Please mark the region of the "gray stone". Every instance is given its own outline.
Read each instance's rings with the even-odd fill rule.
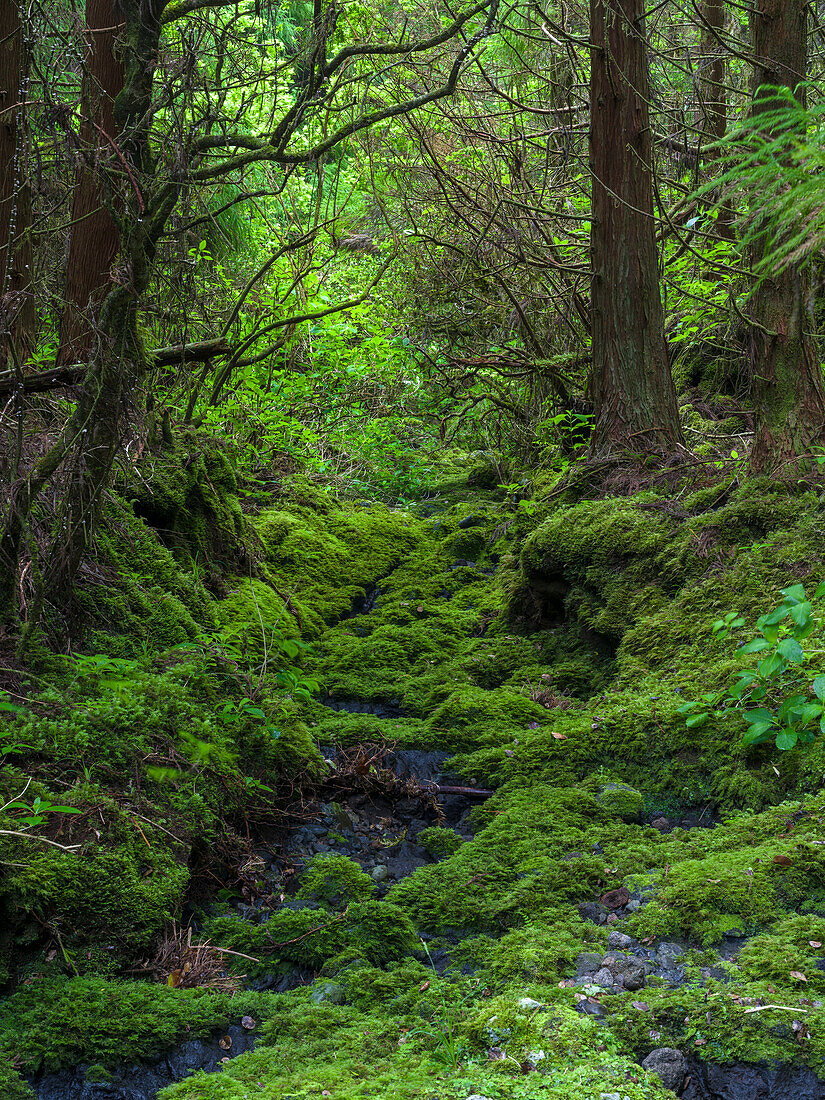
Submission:
[[[613,929],[610,933],[608,939],[608,948],[613,949],[627,949],[632,947],[634,942],[632,937]]]
[[[525,1011],[534,1011],[542,1007],[542,1002],[526,996],[519,999],[517,1003],[520,1010]]]
[[[345,1003],[345,995],[343,989],[335,983],[331,982],[323,982],[315,984],[310,992],[310,1000],[317,1004],[326,1004],[341,1005]]]
[[[612,988],[614,981],[614,976],[610,970],[605,967],[601,967],[595,974],[592,979],[592,984],[607,988]]]
[[[584,977],[594,973],[601,967],[601,954],[593,952],[583,952],[576,958],[576,973],[577,977]]]
[[[680,1089],[684,1082],[688,1069],[686,1058],[679,1050],[667,1047],[653,1049],[642,1062],[642,1067],[647,1071],[658,1075],[664,1087],[676,1091]]]
[[[374,882],[379,883],[387,879],[389,872],[387,867],[382,864],[377,864],[371,871],[371,877]]]
[[[633,899],[632,897],[625,907],[628,912],[634,912],[641,908],[642,902],[638,899]]]
[[[607,954],[602,961],[604,967],[608,969],[617,981],[620,980],[623,988],[633,991],[643,988],[645,981],[645,969],[639,960],[619,953]]]
[[[664,942],[659,944],[656,950],[656,959],[658,964],[664,968],[673,969],[679,967],[682,963],[682,957],[684,954],[684,949],[677,944],[673,943]]]

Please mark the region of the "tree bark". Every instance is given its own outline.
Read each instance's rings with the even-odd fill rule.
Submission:
[[[751,301],[751,361],[754,387],[755,435],[750,457],[750,469],[754,474],[775,473],[793,475],[802,467],[812,466],[812,450],[825,446],[825,388],[812,331],[814,327],[811,288],[806,268],[792,265],[759,283]],[[754,60],[752,117],[777,109],[780,105],[767,86],[781,86],[795,91],[807,75],[807,6],[804,0],[758,0],[750,15]],[[765,258],[765,241],[758,239],[751,253],[754,266]],[[804,87],[797,95],[804,102]]]
[[[709,147],[725,138],[727,127],[727,100],[725,52],[720,38],[725,26],[725,0],[705,0],[702,9],[702,22],[698,62],[698,81],[700,116],[699,125],[702,145],[704,149],[703,157],[707,171],[713,173],[720,154],[719,150]],[[734,211],[727,202],[719,207],[716,219],[716,231],[721,239],[730,241],[734,239]]]
[[[27,176],[24,140],[25,113],[28,76],[28,61],[18,5],[10,0],[0,4],[0,370],[7,365],[10,341],[14,342],[18,359],[22,361],[29,350],[35,327],[35,303],[32,291],[31,191]]]
[[[120,241],[118,227],[107,206],[114,198],[100,170],[101,161],[115,155],[118,131],[114,113],[115,98],[123,90],[125,76],[124,65],[114,46],[123,26],[119,7],[111,0],[86,0],[86,52],[82,91],[82,119],[80,129],[80,155],[73,194],[72,223],[66,278],[66,302],[62,320],[57,361],[59,366],[88,359],[93,344],[100,308],[110,282],[110,271],[117,255]]]
[[[678,407],[664,335],[664,318],[659,286],[653,210],[652,165],[652,135],[649,122],[649,85],[643,0],[591,0],[591,38],[592,44],[590,160],[593,190],[591,241],[593,271],[591,292],[593,365],[590,385],[596,416],[590,454],[601,456],[614,451],[650,453],[671,449],[682,441]]]

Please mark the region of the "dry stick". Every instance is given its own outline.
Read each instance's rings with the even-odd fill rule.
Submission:
[[[744,1010],[745,1014],[754,1013],[771,1009],[795,1012],[803,1013],[807,1013],[808,1009],[797,1007],[776,1005],[770,1004],[772,1005],[767,1005],[748,1008]]]

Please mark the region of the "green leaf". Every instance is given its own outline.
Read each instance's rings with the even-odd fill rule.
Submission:
[[[764,721],[773,722],[774,720],[773,714],[765,708],[758,708],[751,711],[745,712],[744,716],[747,722],[751,724],[758,721]]]
[[[743,736],[742,741],[745,746],[749,746],[764,743],[773,740],[773,729],[776,727],[767,727],[763,728],[754,726],[749,728]]]
[[[694,713],[698,710],[706,710],[700,703],[691,701],[683,704],[677,709],[676,713],[681,716],[688,715]]]
[[[707,722],[709,715],[707,711],[705,711],[693,715],[686,720],[686,726],[689,728],[698,728]]]
[[[776,747],[782,751],[786,751],[793,748],[796,744],[799,736],[795,730],[782,730],[776,737]]]
[[[751,723],[747,735],[750,739],[749,743],[756,743],[755,739],[760,737],[769,731],[777,728],[773,721],[759,721]]]
[[[786,605],[781,605],[772,612],[763,617],[759,622],[765,625],[776,625],[780,623],[789,615],[790,607]]]
[[[751,653],[760,652],[770,647],[769,644],[764,638],[757,638],[752,640],[752,641],[741,647],[740,652],[745,653]]]
[[[806,601],[793,606],[790,610],[790,617],[798,626],[803,627],[808,623],[812,612],[812,607],[810,603]]]
[[[779,653],[773,652],[761,662],[758,667],[759,675],[764,678],[769,678],[785,668],[785,662]]]
[[[820,675],[815,677],[812,684],[813,691],[819,700],[825,702],[825,675]]]
[[[803,584],[797,584],[781,590],[788,604],[794,605],[799,603],[805,599],[805,590]]]
[[[825,580],[818,585],[818,586],[815,592],[815,598],[821,598],[825,593]]]
[[[801,663],[804,659],[804,652],[801,646],[797,640],[793,638],[784,638],[779,644],[777,648],[779,654],[786,660],[791,663]]]

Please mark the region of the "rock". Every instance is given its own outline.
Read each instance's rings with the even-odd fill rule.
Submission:
[[[616,1092],[607,1093],[603,1091],[600,1095],[600,1100],[623,1100],[620,1094]]]
[[[474,527],[483,526],[486,521],[484,515],[477,514],[464,517],[457,525],[458,529],[465,530]]]
[[[323,982],[314,985],[310,993],[310,1000],[316,1004],[326,1004],[341,1005],[345,1003],[345,995],[343,989],[335,983],[331,982]]]
[[[583,977],[593,974],[600,968],[601,962],[601,954],[593,952],[584,952],[579,955],[576,960],[576,973],[577,977]]]
[[[586,902],[578,905],[578,910],[580,917],[584,920],[589,920],[597,924],[604,924],[606,920],[607,912],[603,906],[595,902]]]
[[[632,937],[618,931],[614,930],[610,932],[608,939],[608,948],[613,949],[624,949],[631,948],[634,942]]]
[[[606,924],[610,925],[611,924],[618,924],[619,920],[615,913],[610,913],[606,919]]]
[[[664,942],[659,944],[656,950],[656,960],[659,966],[668,969],[674,969],[681,966],[681,958],[684,954],[684,949],[674,943]]]
[[[682,1052],[674,1048],[664,1047],[652,1050],[641,1063],[643,1068],[647,1071],[658,1075],[664,1087],[678,1092],[684,1083],[688,1068],[686,1059]]]
[[[468,1096],[465,1100],[489,1100],[489,1098],[480,1094],[475,1094],[475,1093]]]
[[[613,976],[615,980],[620,980],[623,988],[633,991],[643,988],[645,983],[645,970],[642,964],[634,958],[629,958],[620,954],[607,954],[602,961],[603,968],[607,969]]]
[[[592,1016],[598,1018],[602,1018],[608,1015],[608,1011],[606,1007],[597,1001],[590,999],[578,1002],[575,1006],[575,1010],[580,1013]]]
[[[592,984],[607,988],[612,988],[614,981],[613,973],[605,967],[601,967],[594,975],[592,979]]]
[[[632,899],[626,903],[626,910],[629,912],[634,912],[638,910],[642,906],[642,902],[638,899]]]
[[[662,832],[668,831],[670,828],[670,822],[668,818],[664,816],[660,816],[653,819],[651,823],[652,827]]]
[[[374,882],[379,883],[384,881],[387,879],[389,872],[387,866],[382,864],[377,864],[370,873],[370,876]]]
[[[596,797],[603,809],[625,821],[634,821],[638,819],[643,805],[643,797],[638,791],[626,784],[610,783],[605,785]]]
[[[630,891],[625,887],[620,887],[602,895],[600,899],[601,903],[609,910],[616,910],[626,905],[630,900]]]
[[[534,1011],[540,1009],[542,1006],[542,1002],[536,1000],[525,996],[519,999],[517,1003],[518,1007],[521,1011]]]

